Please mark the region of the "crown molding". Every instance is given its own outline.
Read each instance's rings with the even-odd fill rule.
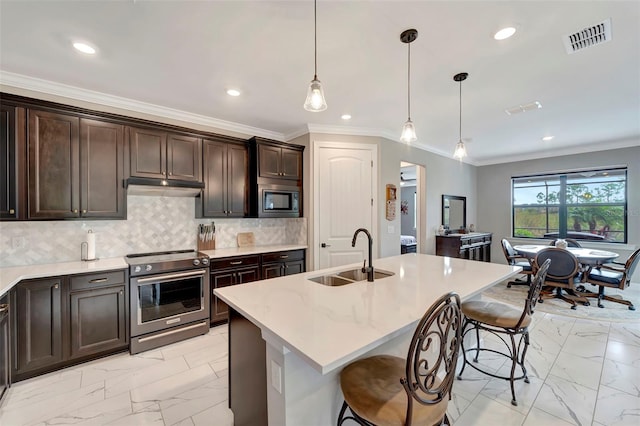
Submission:
[[[485,160],[476,161],[476,166],[486,166],[499,164],[548,158],[602,151],[606,150],[626,148],[640,146],[640,138],[626,138],[613,141],[606,141],[590,144],[564,148],[551,151],[531,153],[524,155],[512,156],[496,158],[492,158]]]
[[[194,124],[245,134],[249,136],[258,136],[281,141],[285,140],[283,133],[271,131],[237,123],[213,118],[153,104],[68,85],[0,70],[0,84],[21,89],[44,93],[97,104],[181,121]]]

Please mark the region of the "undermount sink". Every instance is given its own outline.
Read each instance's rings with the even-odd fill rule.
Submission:
[[[357,268],[344,271],[332,273],[327,275],[309,278],[312,281],[323,285],[332,286],[340,286],[350,284],[355,282],[364,281],[367,279],[367,272],[362,272],[362,268]],[[374,270],[374,280],[380,279],[395,275],[393,272],[382,270]]]

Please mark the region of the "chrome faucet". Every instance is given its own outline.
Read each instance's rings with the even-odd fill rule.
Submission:
[[[358,228],[355,232],[353,236],[352,243],[352,247],[355,247],[358,234],[361,232],[365,233],[368,238],[368,267],[363,266],[362,271],[367,273],[367,282],[374,282],[374,269],[372,263],[372,251],[373,241],[372,237],[370,233],[367,229],[363,228]]]

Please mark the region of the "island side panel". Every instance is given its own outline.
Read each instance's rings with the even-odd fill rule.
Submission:
[[[229,405],[234,414],[234,426],[268,426],[267,401],[266,347],[265,342],[262,337],[261,330],[230,306],[229,313]]]

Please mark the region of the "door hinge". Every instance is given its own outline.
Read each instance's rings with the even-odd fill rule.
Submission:
[[[373,160],[371,160],[371,168],[373,168]]]
[[[371,199],[371,206],[375,205],[374,204],[374,201],[372,197]]]

